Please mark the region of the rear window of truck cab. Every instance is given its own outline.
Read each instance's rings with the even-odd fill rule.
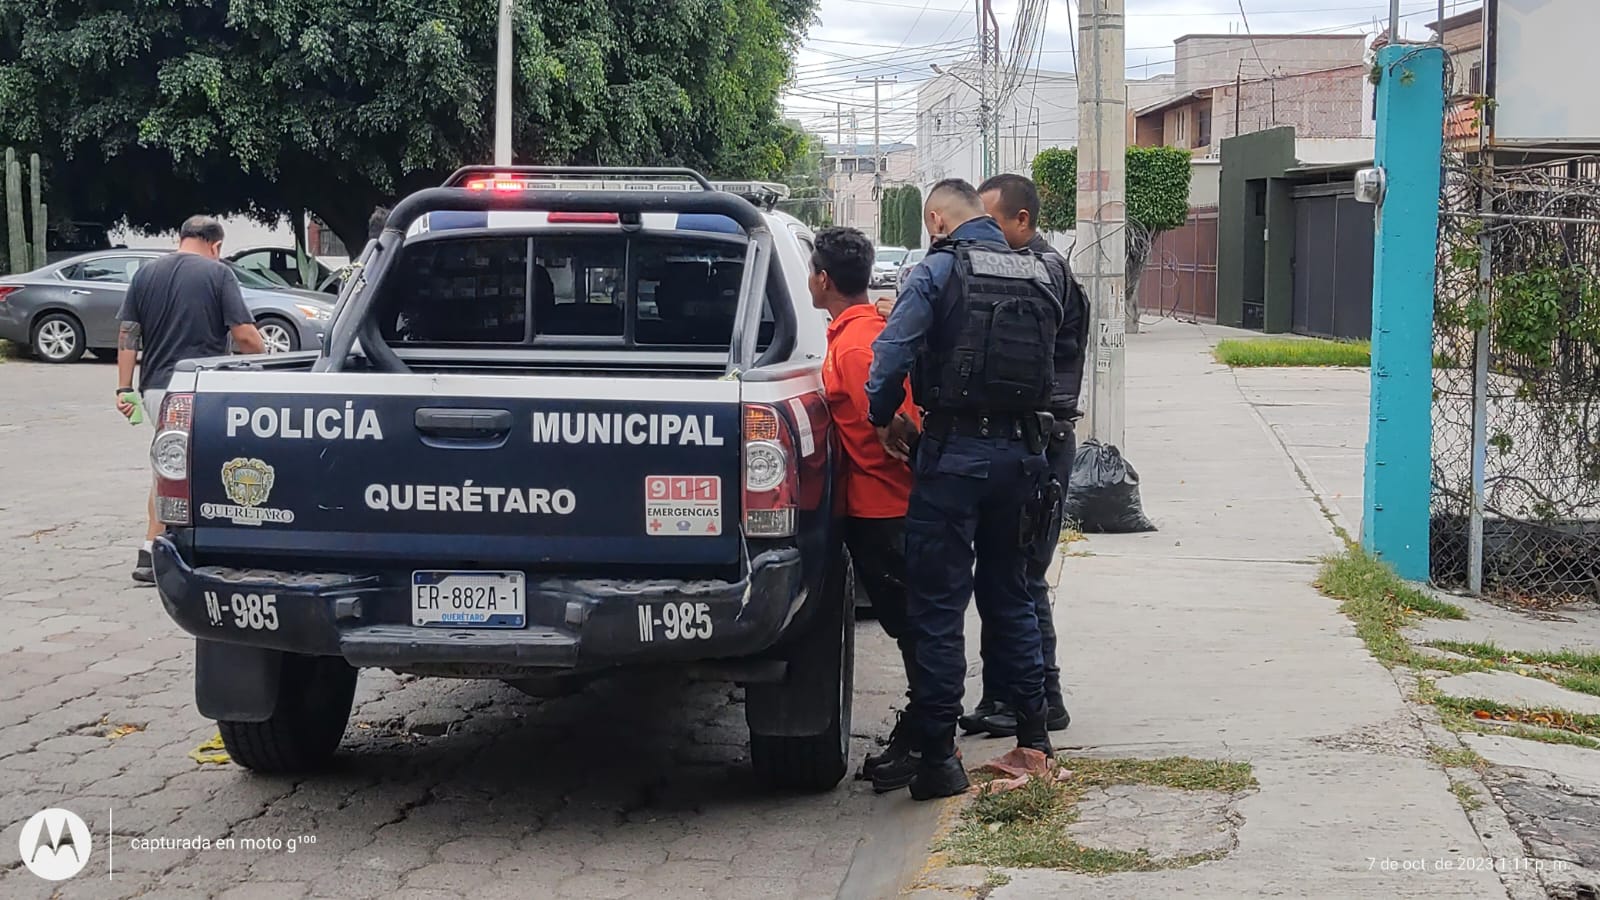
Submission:
[[[569,344],[693,349],[726,348],[731,342],[746,254],[744,239],[680,232],[590,232],[586,233],[447,237],[408,240],[396,265],[386,274],[374,307],[384,338],[394,347],[453,345],[537,346]],[[769,346],[775,325],[764,290],[758,349]]]

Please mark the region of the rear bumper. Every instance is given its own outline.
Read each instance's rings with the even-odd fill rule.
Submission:
[[[169,537],[157,538],[152,553],[160,596],[169,615],[187,632],[205,640],[315,655],[341,656],[354,666],[422,669],[444,674],[513,675],[520,670],[586,670],[626,664],[714,659],[755,655],[776,643],[804,596],[799,550],[788,549],[765,552],[749,562],[747,578],[736,582],[712,581],[528,578],[527,627],[519,629],[434,628],[410,625],[410,585],[391,576],[308,573],[189,566]],[[669,636],[663,611],[668,604],[693,608],[697,623],[690,636]],[[708,614],[711,627],[700,624]]]
[[[0,338],[22,345],[27,345],[31,340],[32,336],[29,332],[27,317],[15,308],[16,304],[0,303]]]

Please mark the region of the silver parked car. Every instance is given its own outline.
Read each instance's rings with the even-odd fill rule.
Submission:
[[[117,314],[132,276],[140,266],[171,251],[116,249],[81,255],[21,275],[0,278],[0,337],[28,347],[36,358],[45,362],[64,363],[77,361],[86,350],[107,351],[115,349],[118,329]],[[269,353],[319,348],[334,305],[331,295],[288,288],[230,262]]]
[[[907,254],[907,249],[899,247],[875,247],[875,256],[870,278],[870,288],[897,288],[897,271]]]
[[[895,286],[897,291],[903,288],[910,273],[923,259],[926,255],[926,249],[918,248],[909,251],[902,259],[896,273]]]

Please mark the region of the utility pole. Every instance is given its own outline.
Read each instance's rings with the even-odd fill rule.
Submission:
[[[980,135],[982,151],[981,178],[986,179],[995,173],[999,155],[997,101],[999,82],[997,68],[999,60],[999,27],[992,11],[991,0],[975,0],[978,20],[979,52],[979,103]]]
[[[830,218],[835,225],[842,225],[842,206],[838,201],[837,180],[841,163],[842,150],[840,155],[834,155],[834,163],[829,169],[827,176],[827,184]],[[842,103],[836,101],[836,109],[834,114],[823,114],[822,118],[832,118],[835,122],[835,148],[842,148],[843,121],[845,117],[842,111]],[[829,155],[824,147],[824,160]]]
[[[512,25],[512,0],[499,0],[495,110],[495,138],[494,163],[498,166],[508,166],[512,164],[512,64],[513,48]]]
[[[1124,375],[1126,216],[1125,207],[1126,133],[1124,0],[1079,0],[1079,25],[1082,69],[1079,73],[1080,122],[1076,250],[1072,268],[1082,279],[1091,303],[1093,322],[1090,331],[1093,364],[1088,374],[1090,403],[1086,412],[1092,436],[1107,444],[1122,446],[1125,432]]]
[[[881,142],[880,116],[881,112],[879,90],[882,83],[897,83],[896,76],[858,76],[855,80],[859,82],[871,82],[874,90],[873,147],[873,179],[872,197],[874,201],[874,225],[872,237],[875,245],[881,243],[882,216],[880,198],[883,180],[882,165],[883,156]]]

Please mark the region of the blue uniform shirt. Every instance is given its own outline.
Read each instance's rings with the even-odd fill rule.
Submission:
[[[948,253],[929,253],[910,274],[894,305],[885,328],[873,344],[873,361],[866,387],[870,422],[881,428],[889,423],[904,399],[904,383],[914,364],[934,320],[935,306],[954,270],[955,257]],[[951,239],[982,241],[1006,245],[1005,236],[991,216],[982,216],[959,225],[950,235]]]

